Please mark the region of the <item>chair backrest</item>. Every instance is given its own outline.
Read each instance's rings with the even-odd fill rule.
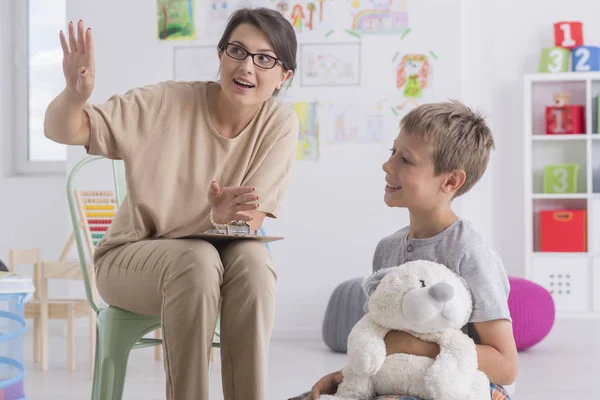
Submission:
[[[94,300],[94,296],[95,290],[93,290],[88,273],[87,259],[84,244],[84,239],[82,236],[81,222],[80,218],[85,218],[85,210],[79,207],[85,203],[76,199],[79,192],[74,190],[73,185],[75,178],[82,167],[91,162],[106,159],[101,156],[88,156],[79,161],[71,170],[67,179],[67,183],[66,187],[68,204],[72,225],[80,266],[82,270],[82,277],[84,284],[87,299],[91,307],[97,313],[99,310]]]

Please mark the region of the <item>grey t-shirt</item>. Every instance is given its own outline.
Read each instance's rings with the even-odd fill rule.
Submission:
[[[381,240],[376,247],[373,260],[373,272],[383,268],[397,266],[409,261],[422,259],[437,262],[443,264],[464,278],[470,287],[473,299],[473,310],[469,323],[463,330],[479,344],[479,339],[471,323],[502,319],[512,321],[508,307],[508,297],[510,288],[507,275],[502,262],[496,250],[481,237],[467,220],[459,218],[448,228],[434,237],[423,239],[408,239],[409,227],[404,228]]]

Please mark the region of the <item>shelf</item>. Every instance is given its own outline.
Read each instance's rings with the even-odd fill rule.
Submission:
[[[579,257],[586,258],[592,253],[588,252],[547,252],[535,251],[533,252],[532,253],[533,257],[546,257],[550,256],[555,257],[564,257],[568,258]]]
[[[532,135],[532,139],[536,141],[546,141],[577,140],[585,140],[593,135],[586,134],[571,134],[559,135],[539,134]]]
[[[550,200],[555,199],[559,200],[562,199],[566,200],[573,199],[586,199],[589,195],[586,193],[572,193],[558,194],[538,193],[534,193],[531,197],[535,200],[543,200],[541,199]],[[597,194],[599,197],[600,199],[600,194]]]
[[[582,81],[590,79],[591,80],[600,80],[600,72],[562,72],[560,73],[541,73],[529,74],[525,76],[525,79],[531,82],[549,82],[572,81]]]
[[[525,277],[541,285],[550,291],[555,302],[557,314],[562,318],[600,318],[600,132],[600,104],[600,71],[592,72],[537,73],[525,75],[524,117],[525,212]],[[578,134],[546,135],[546,107],[553,105],[555,93],[570,92],[569,103],[584,106],[584,128],[574,128],[583,131]],[[544,176],[545,166],[559,164],[578,164],[576,193],[544,193]],[[555,244],[550,249],[569,249],[556,242],[561,239],[578,240],[580,252],[541,252],[541,241],[540,223],[544,216],[544,234],[555,235]],[[585,210],[585,220],[581,214],[574,214],[578,219],[553,219],[540,213],[545,210]],[[581,246],[585,240],[585,247]]]

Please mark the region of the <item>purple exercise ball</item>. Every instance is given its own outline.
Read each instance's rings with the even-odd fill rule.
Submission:
[[[509,277],[510,289],[508,304],[513,322],[513,332],[518,352],[528,349],[542,341],[549,333],[554,323],[555,317],[555,305],[551,294],[543,287],[531,281],[521,278],[513,277]]]

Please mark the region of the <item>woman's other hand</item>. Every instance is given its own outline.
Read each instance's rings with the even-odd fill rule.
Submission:
[[[257,195],[253,194],[255,189],[252,187],[220,187],[218,183],[214,181],[209,185],[208,195],[208,199],[211,206],[215,222],[222,224],[226,224],[235,220],[239,220],[248,222],[252,221],[252,217],[243,213],[245,211],[250,211],[257,210],[259,206],[257,203],[252,203],[259,199]]]
[[[60,40],[63,51],[63,72],[65,77],[67,89],[70,92],[73,99],[81,103],[85,103],[91,95],[94,87],[95,77],[95,68],[94,49],[91,28],[86,29],[81,19],[77,24],[77,35],[73,22],[69,22],[68,29],[69,36],[68,41],[63,31],[59,32]]]

